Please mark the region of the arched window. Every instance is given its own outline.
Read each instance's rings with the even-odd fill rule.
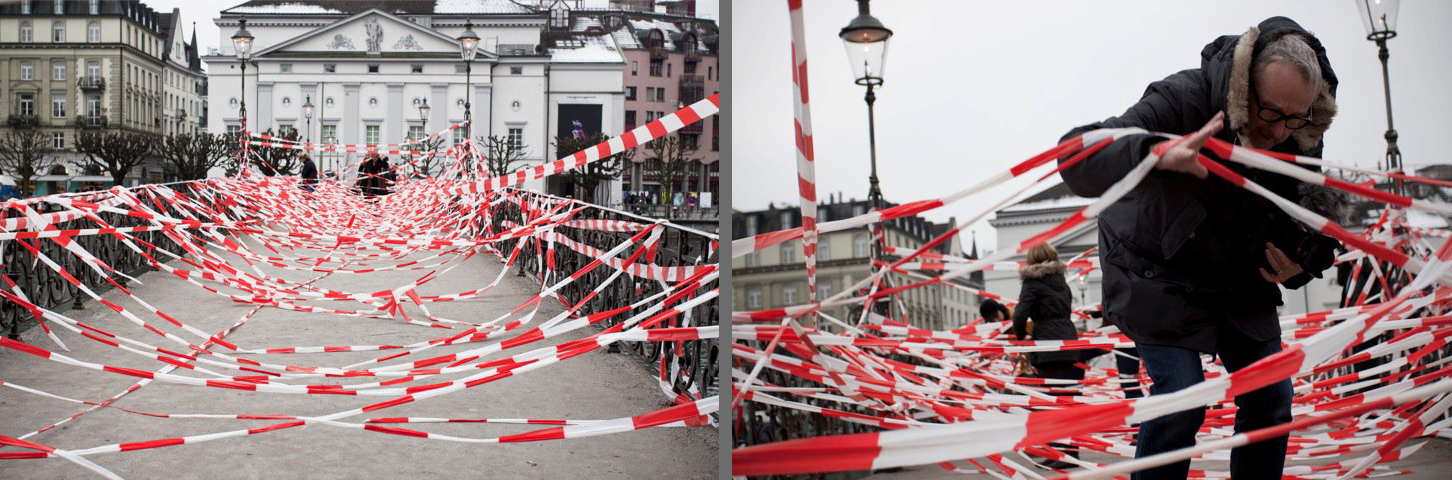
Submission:
[[[64,22],[58,21],[53,23],[53,42],[58,43],[65,43],[65,26]]]
[[[90,43],[100,43],[101,39],[101,29],[98,22],[88,22],[88,28],[87,41]]]
[[[32,34],[33,36],[32,26],[29,21],[23,21],[20,25],[20,41],[25,43],[32,42]]]

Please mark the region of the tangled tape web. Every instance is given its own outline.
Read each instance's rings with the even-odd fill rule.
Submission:
[[[1448,317],[1450,241],[1433,255],[1421,235],[1447,236],[1447,232],[1407,229],[1404,210],[1390,210],[1376,226],[1359,236],[1202,156],[1200,160],[1213,174],[1266,198],[1297,220],[1346,244],[1349,252],[1338,261],[1356,262],[1354,278],[1374,280],[1356,284],[1351,307],[1280,318],[1287,348],[1229,375],[1213,364],[1205,382],[1175,393],[1125,400],[1115,370],[1090,368],[1082,382],[1022,377],[1008,354],[1133,346],[1113,327],[1091,330],[1072,341],[996,341],[1006,326],[974,323],[948,332],[913,328],[907,319],[870,316],[873,305],[898,293],[935,284],[993,297],[948,281],[981,270],[1018,268],[1008,258],[1070,233],[1134,188],[1152,170],[1162,149],[1153,152],[1091,204],[1019,245],[976,260],[927,253],[960,233],[955,226],[915,250],[885,245],[877,223],[939,208],[1011,180],[1057,159],[1060,166],[958,225],[973,225],[1043,181],[1125,135],[1149,133],[1138,129],[1103,129],[1082,134],[959,192],[821,224],[816,223],[815,165],[802,1],[786,0],[791,32],[794,125],[802,227],[733,240],[733,258],[801,237],[809,297],[815,300],[815,253],[818,234],[868,226],[884,251],[899,257],[874,266],[874,274],[816,303],[762,311],[733,312],[733,430],[739,446],[732,454],[732,475],[755,476],[862,470],[937,463],[947,470],[1006,478],[1041,477],[1005,452],[1029,453],[1086,467],[1068,474],[1072,478],[1101,478],[1195,457],[1225,459],[1227,449],[1292,432],[1287,459],[1330,462],[1284,469],[1285,476],[1320,478],[1389,473],[1377,464],[1407,456],[1426,442],[1404,445],[1411,439],[1437,434],[1451,437],[1452,354],[1446,344],[1452,317]],[[1452,215],[1452,206],[1416,200],[1331,178],[1290,164],[1305,164],[1445,186],[1447,182],[1343,166],[1316,159],[1251,150],[1213,139],[1206,145],[1222,158],[1395,206]],[[1149,457],[1105,465],[1080,461],[1047,444],[1062,440],[1077,448],[1133,458],[1130,425],[1179,411],[1210,406],[1198,445]],[[1288,378],[1294,384],[1293,423],[1242,433],[1228,431],[1232,397]],[[836,319],[822,309],[855,305],[862,314],[854,323]],[[1087,253],[1067,263],[1082,278],[1099,263]],[[882,289],[888,272],[899,272],[920,282]],[[1354,354],[1347,350],[1379,335],[1391,338]],[[1354,371],[1350,366],[1373,359],[1390,359],[1376,368]],[[833,331],[799,323],[804,316],[834,325]],[[862,433],[823,434],[834,423]],[[1195,477],[1227,477],[1227,472],[1193,471]]]
[[[1178,392],[1126,400],[1120,384],[1144,380],[1121,378],[1113,368],[1089,368],[1083,381],[1018,377],[1013,353],[1132,347],[1133,343],[1112,326],[1085,331],[1077,341],[999,341],[1008,324],[975,322],[950,332],[913,328],[906,319],[868,315],[869,306],[901,292],[929,285],[942,285],[989,297],[987,293],[946,281],[977,271],[1020,267],[1008,258],[1070,233],[1134,188],[1154,167],[1163,148],[1152,152],[1099,198],[1056,225],[1018,244],[979,260],[927,253],[960,232],[956,227],[916,249],[887,247],[897,255],[867,278],[817,303],[777,309],[733,312],[733,395],[756,408],[832,418],[882,431],[759,442],[733,451],[733,474],[751,476],[874,469],[936,463],[949,470],[1006,477],[1039,476],[1025,467],[1033,458],[1003,455],[1011,450],[1086,467],[1068,474],[1068,478],[1101,478],[1191,458],[1226,459],[1230,448],[1291,433],[1287,459],[1321,462],[1285,467],[1287,477],[1338,478],[1399,473],[1379,464],[1407,457],[1432,436],[1452,437],[1452,356],[1446,338],[1452,334],[1451,241],[1434,250],[1430,237],[1447,238],[1448,231],[1407,227],[1406,208],[1452,215],[1452,205],[1419,200],[1328,177],[1293,164],[1311,165],[1442,186],[1439,180],[1360,169],[1306,157],[1255,150],[1212,139],[1207,146],[1221,158],[1390,204],[1377,224],[1358,235],[1266,189],[1205,156],[1199,158],[1212,174],[1265,198],[1308,227],[1341,241],[1349,250],[1337,260],[1354,268],[1345,308],[1281,316],[1284,350],[1231,374],[1212,362],[1205,382]],[[1105,129],[1085,133],[957,193],[818,225],[818,232],[841,231],[941,207],[1060,159],[1059,166],[959,225],[971,225],[1066,168],[1125,135],[1150,133],[1139,129]],[[1178,411],[1210,406],[1198,445],[1151,457],[1106,464],[1081,461],[1048,444],[1052,441],[1125,458],[1134,457],[1131,425]],[[1289,378],[1294,384],[1293,423],[1241,433],[1230,431],[1234,396]],[[739,256],[804,235],[801,228],[735,240],[732,255]],[[1098,257],[1082,255],[1067,262],[1072,274],[1081,279],[1098,266]],[[924,280],[895,288],[878,289],[888,271]],[[845,322],[822,311],[836,306],[860,307],[861,319]],[[836,329],[805,327],[796,320],[813,314]],[[1192,477],[1225,477],[1229,473],[1194,469]],[[737,422],[761,421],[736,410]],[[1355,368],[1363,362],[1380,363],[1373,368]]]
[[[238,177],[6,201],[0,248],[21,248],[81,293],[115,311],[105,319],[146,328],[160,338],[126,338],[103,322],[80,322],[49,309],[31,283],[4,275],[0,297],[32,314],[57,350],[0,337],[0,346],[95,374],[140,377],[132,387],[102,402],[83,401],[6,382],[7,387],[53,399],[91,405],[90,409],[21,436],[0,436],[0,445],[26,450],[0,453],[0,459],[61,457],[113,479],[117,476],[87,459],[91,455],[199,443],[315,425],[465,443],[529,442],[610,434],[649,428],[715,424],[718,400],[693,382],[681,382],[683,345],[718,338],[719,326],[699,312],[717,297],[714,235],[708,251],[669,267],[655,264],[665,230],[681,228],[667,222],[586,218],[596,206],[512,188],[612,156],[718,112],[716,95],[571,156],[504,176],[487,176],[479,148],[471,142],[415,154],[445,159],[439,175],[399,180],[392,194],[366,199],[337,182],[323,181],[311,193],[301,189],[297,177],[268,177],[245,171]],[[464,390],[552,366],[619,342],[649,342],[662,350],[658,381],[675,406],[630,417],[600,420],[379,418],[353,423],[349,418]],[[363,407],[317,416],[239,414],[227,415],[135,412],[110,405],[151,382],[276,394],[369,396],[379,400]],[[422,326],[435,333],[398,345],[305,346],[258,349],[226,340],[263,307]],[[26,439],[102,407],[153,417],[282,421],[255,428],[63,450]],[[221,332],[205,332],[187,321],[195,312],[162,311],[125,288],[127,275],[84,246],[103,240],[198,289],[192,292],[256,306]],[[501,316],[485,321],[454,320],[430,313],[429,304],[482,298],[523,261],[539,262],[539,291]],[[478,254],[495,254],[505,266],[482,288],[437,295],[420,294],[419,288]],[[527,423],[559,426],[495,438],[462,437],[380,425],[384,423],[439,423],[443,422]],[[314,285],[331,274],[362,275],[404,271],[422,272],[409,283],[375,291],[339,291]],[[65,355],[65,341],[96,342],[159,364],[152,370],[107,365]],[[347,366],[300,365],[247,358],[255,354],[349,352],[392,350],[384,356]],[[244,134],[244,145],[319,151],[377,151],[377,146],[315,145]],[[607,328],[578,340],[540,347],[544,340],[596,324]],[[556,263],[556,253],[571,251],[594,259],[574,269]],[[547,319],[535,319],[543,302],[553,297],[564,305],[564,311]],[[91,288],[103,283],[115,286],[125,298],[112,303]],[[635,291],[611,310],[597,308],[602,296]],[[263,271],[262,265],[316,277],[301,282]],[[320,378],[369,377],[358,383],[314,383]],[[578,238],[612,239],[610,248],[597,248]],[[641,293],[644,282],[660,285],[657,293]],[[463,348],[438,355],[447,345]]]

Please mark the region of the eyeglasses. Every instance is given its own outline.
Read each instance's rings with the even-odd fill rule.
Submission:
[[[1262,101],[1252,83],[1250,87],[1258,108],[1257,115],[1261,120],[1270,123],[1274,123],[1284,121],[1286,128],[1293,130],[1301,129],[1308,125],[1311,121],[1313,112],[1308,110],[1307,115],[1303,116],[1287,114],[1275,108],[1268,106]]]

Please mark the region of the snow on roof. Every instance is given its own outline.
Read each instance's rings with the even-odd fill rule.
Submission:
[[[555,48],[547,49],[553,63],[599,63],[624,62],[623,58],[619,51],[609,37],[602,35],[577,36],[569,40],[560,41]],[[569,47],[560,47],[564,45],[569,45]]]
[[[574,24],[572,28],[572,32],[578,33],[587,31],[591,27],[601,27],[602,25],[598,19],[592,17],[580,16],[575,18]]]
[[[1446,218],[1440,215],[1424,211],[1412,209],[1406,209],[1407,219],[1408,225],[1413,227],[1435,229],[1444,228],[1448,227],[1448,222]]]
[[[632,49],[641,48],[641,45],[637,38],[627,29],[619,29],[610,33],[621,48]]]
[[[439,14],[462,13],[511,13],[526,14],[535,12],[526,7],[507,0],[436,0],[433,12]]]
[[[228,10],[231,13],[274,14],[342,14],[344,12],[308,3],[303,3],[287,3],[256,5],[240,5]]]
[[[673,23],[652,19],[629,19],[630,24],[635,30],[642,31],[658,28],[667,34],[672,33],[679,33],[680,31]]]

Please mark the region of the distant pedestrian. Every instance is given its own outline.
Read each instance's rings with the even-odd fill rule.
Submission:
[[[303,163],[301,173],[301,188],[306,191],[313,192],[318,181],[318,170],[315,164],[309,155],[304,154],[300,157]]]
[[[1066,266],[1060,261],[1056,249],[1048,244],[1042,244],[1028,251],[1028,265],[1019,270],[1022,283],[1018,305],[1013,317],[1013,333],[1019,341],[1029,336],[1025,324],[1031,317],[1034,322],[1031,338],[1036,341],[1049,340],[1077,340],[1077,331],[1070,318],[1072,293],[1065,279]],[[1086,373],[1075,364],[1081,360],[1082,355],[1079,351],[1063,350],[1029,353],[1029,360],[1040,378],[1060,379],[1082,381]],[[1073,457],[1078,458],[1078,448],[1060,444],[1049,444]],[[1070,468],[1076,465],[1060,461],[1050,461],[1045,464],[1050,468]],[[1064,388],[1068,386],[1055,384],[1052,388]]]

